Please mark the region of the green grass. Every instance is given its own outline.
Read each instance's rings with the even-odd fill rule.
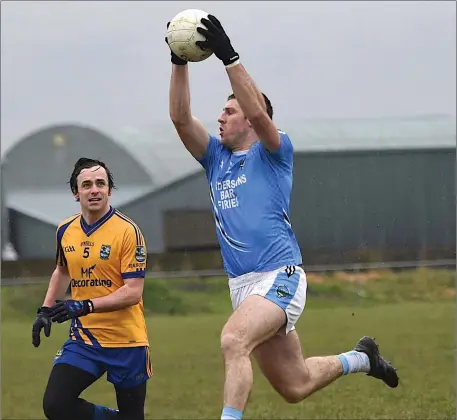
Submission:
[[[455,271],[419,269],[417,270],[408,270],[397,273],[385,270],[371,273],[349,274],[337,272],[328,275],[308,274],[308,295],[307,308],[331,308],[343,306],[365,307],[386,303],[398,303],[406,301],[430,302],[455,300]],[[143,298],[147,315],[164,314],[168,315],[217,314],[228,314],[231,310],[226,278],[178,279],[162,279],[146,280]],[[16,287],[1,287],[2,319],[30,318],[42,301],[47,288],[46,284]]]
[[[454,272],[420,270],[398,274],[385,272],[356,278],[358,283],[342,274],[324,277],[309,276],[310,286],[307,308],[297,326],[305,354],[309,356],[335,354],[350,349],[361,336],[366,334],[376,337],[382,352],[398,368],[401,381],[398,389],[392,390],[379,381],[361,374],[346,376],[297,405],[288,405],[276,394],[255,367],[255,381],[245,418],[320,419],[434,419],[455,418],[455,332]],[[144,294],[149,301],[147,317],[154,373],[149,383],[146,409],[147,419],[214,419],[220,417],[223,374],[222,360],[219,350],[219,335],[230,309],[226,283],[217,278],[206,281],[161,281]],[[67,326],[53,325],[52,335],[36,350],[31,343],[31,328],[37,304],[42,298],[40,286],[28,288],[2,288],[2,419],[43,419],[41,400],[54,355],[67,336]],[[113,387],[103,378],[83,393],[83,397],[100,404],[115,406]],[[175,316],[153,314],[160,311],[149,306],[162,300],[161,311]],[[160,295],[152,296],[152,290],[161,291]]]

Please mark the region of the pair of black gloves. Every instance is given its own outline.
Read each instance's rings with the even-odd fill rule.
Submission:
[[[196,45],[204,51],[208,49],[211,49],[217,58],[221,60],[225,66],[232,64],[239,60],[239,56],[232,46],[230,40],[218,19],[214,15],[209,14],[207,19],[202,17],[201,22],[205,27],[205,28],[198,27],[196,31],[203,35],[206,39],[205,41],[197,41]],[[171,51],[171,63],[178,65],[186,65],[187,61],[183,60]],[[168,29],[170,23],[166,24]],[[166,43],[168,44],[167,38],[165,38]]]
[[[46,337],[50,337],[52,322],[62,323],[70,319],[81,317],[93,312],[93,305],[91,300],[82,300],[80,301],[68,299],[70,300],[56,301],[55,305],[50,308],[43,306],[38,309],[36,318],[32,327],[32,342],[35,347],[39,346],[41,341],[40,336],[42,328]]]

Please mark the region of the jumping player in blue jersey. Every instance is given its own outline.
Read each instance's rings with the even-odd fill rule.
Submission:
[[[277,129],[273,121],[273,108],[268,98],[260,92],[242,64],[220,22],[210,14],[207,19],[200,20],[206,29],[198,28],[207,40],[198,42],[200,49],[211,48],[216,56],[223,62],[233,90],[218,119],[220,126],[220,140],[210,135],[200,122],[191,114],[188,64],[171,52],[172,70],[170,89],[170,117],[185,147],[204,168],[209,185],[209,191],[224,267],[228,276],[233,312],[221,332],[221,346],[225,363],[224,401],[221,419],[242,419],[253,383],[253,376],[250,355],[254,355],[263,373],[277,392],[288,402],[297,403],[345,374],[361,372],[383,381],[392,389],[398,386],[398,377],[395,369],[381,357],[377,345],[371,337],[363,337],[352,350],[335,356],[304,358],[295,325],[305,307],[307,283],[299,247],[291,226],[289,207],[292,186],[293,154],[292,142],[286,133]]]

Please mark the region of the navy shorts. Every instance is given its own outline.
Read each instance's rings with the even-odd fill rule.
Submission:
[[[64,363],[77,367],[94,375],[99,379],[106,371],[107,375],[107,380],[117,387],[122,388],[132,388],[137,386],[147,380],[152,376],[152,372],[149,349],[149,346],[114,348],[104,348],[96,347],[83,343],[69,339],[56,354],[53,364]]]

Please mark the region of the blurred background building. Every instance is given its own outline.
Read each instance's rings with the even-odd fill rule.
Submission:
[[[289,134],[295,147],[294,185],[291,202],[291,219],[307,265],[391,261],[455,260],[456,233],[455,212],[456,80],[455,2],[263,2],[243,2],[243,14],[228,1],[196,2],[192,6],[218,15],[249,74],[273,102],[275,123]],[[14,266],[26,276],[42,264],[47,276],[54,263],[56,225],[80,209],[67,184],[76,160],[83,156],[103,159],[114,173],[116,186],[111,203],[138,222],[147,240],[151,270],[222,268],[204,172],[180,142],[169,118],[170,51],[164,41],[167,21],[190,5],[185,1],[167,2],[31,2],[2,2],[1,210],[2,228],[2,270]],[[217,118],[232,87],[221,62],[215,56],[189,66],[193,112],[213,134],[217,131]]]
[[[295,146],[294,186],[291,202],[292,223],[304,255],[306,264],[333,264],[366,261],[392,261],[449,258],[455,258],[456,236],[455,178],[456,124],[452,117],[427,116],[404,119],[320,120],[303,121],[284,128],[289,134]],[[134,219],[142,229],[151,254],[217,252],[218,247],[204,172],[183,146],[170,123],[147,133],[128,127],[117,133],[104,133],[96,128],[79,125],[59,125],[38,130],[17,141],[7,152],[2,161],[2,238],[4,259],[49,260],[55,256],[55,231],[59,222],[80,210],[72,196],[68,183],[75,162],[82,156],[98,158],[106,162],[113,173],[117,189],[113,192],[112,204]]]

